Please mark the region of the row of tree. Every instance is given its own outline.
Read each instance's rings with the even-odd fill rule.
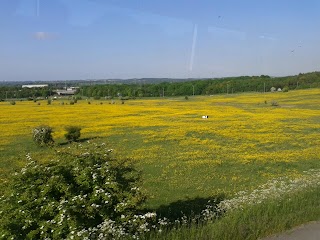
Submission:
[[[20,86],[6,86],[0,87],[0,99],[4,100],[5,99],[17,99],[28,98],[32,99],[40,97],[45,98],[49,96],[52,96],[54,93],[52,89],[47,87],[48,88],[21,88],[21,84]]]
[[[268,92],[272,87],[291,90],[296,89],[300,89],[320,87],[320,72],[312,72],[314,73],[301,74],[294,76],[272,78],[264,75],[258,76],[248,76],[224,78],[217,79],[199,80],[183,82],[165,82],[157,84],[125,84],[95,85],[81,87],[79,94],[89,97],[104,97],[108,96],[113,97],[117,96],[140,97],[151,97],[174,96],[225,94],[254,91],[257,92]]]
[[[113,84],[87,85],[81,86],[77,94],[81,96],[98,98],[103,97],[152,97],[198,95],[227,94],[252,91],[259,92],[268,92],[273,87],[277,89],[280,88],[285,88],[289,90],[298,89],[313,88],[320,87],[320,72],[313,72],[294,76],[280,77],[271,77],[266,75],[256,76],[249,76],[233,77],[214,79],[198,80],[182,82],[164,82],[156,84],[150,83]],[[51,85],[48,88],[36,89],[21,88],[21,86],[6,86],[0,87],[0,99],[24,98],[47,97],[55,94]]]

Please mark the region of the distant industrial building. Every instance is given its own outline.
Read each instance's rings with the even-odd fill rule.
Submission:
[[[44,84],[40,85],[22,85],[22,88],[43,88],[48,87],[48,84]]]
[[[76,93],[79,88],[80,87],[72,87],[64,89],[58,89],[54,91],[59,95],[74,95]]]

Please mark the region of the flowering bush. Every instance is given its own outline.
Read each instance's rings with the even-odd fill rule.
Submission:
[[[0,199],[0,211],[1,215],[0,226],[0,236],[5,239],[102,239],[135,238],[139,235],[150,230],[152,221],[157,217],[154,213],[138,214],[138,206],[146,199],[137,186],[140,174],[132,168],[128,160],[115,160],[111,154],[112,150],[105,148],[103,144],[88,148],[78,145],[74,148],[69,148],[65,151],[57,152],[55,159],[45,164],[39,164],[27,155],[28,164],[15,174],[4,194]]]
[[[305,190],[307,188],[316,186],[320,186],[320,169],[311,169],[304,172],[299,178],[291,179],[288,177],[282,177],[270,180],[266,183],[260,186],[256,189],[251,192],[243,191],[238,192],[235,197],[231,199],[227,199],[219,203],[218,206],[222,211],[229,211],[237,209],[242,209],[248,206],[252,205],[259,204],[266,200],[276,199],[280,199],[294,193]]]
[[[34,128],[32,132],[33,134],[33,139],[37,144],[41,146],[52,145],[54,142],[52,135],[53,130],[52,129],[51,127],[47,126],[39,126],[35,128]]]
[[[64,129],[68,132],[64,135],[65,137],[69,142],[76,141],[80,138],[81,132],[81,128],[76,126],[69,126]]]

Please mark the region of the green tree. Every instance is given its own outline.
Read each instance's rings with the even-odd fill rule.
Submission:
[[[76,141],[80,138],[81,134],[81,128],[76,126],[68,126],[64,129],[68,132],[64,135],[65,137],[69,142]]]
[[[54,160],[40,165],[28,153],[27,158],[28,162],[25,167],[15,174],[5,189],[5,194],[0,198],[1,204],[0,232],[3,239],[98,239],[121,239],[130,237],[137,238],[140,234],[150,230],[147,222],[155,219],[155,214],[151,213],[139,215],[139,207],[145,199],[138,186],[140,173],[136,171],[128,160],[115,159],[111,154],[112,150],[106,148],[104,144],[90,146],[84,144],[81,148],[77,146],[56,153]]]

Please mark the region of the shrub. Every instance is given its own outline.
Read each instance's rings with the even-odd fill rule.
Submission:
[[[185,96],[185,100],[188,100],[189,99],[188,96]]]
[[[47,101],[47,105],[51,105],[52,101],[53,100],[49,99]]]
[[[1,214],[0,223],[0,231],[3,239],[115,239],[138,238],[140,234],[150,230],[151,226],[150,222],[156,217],[154,213],[139,214],[139,207],[145,201],[145,197],[139,189],[140,173],[135,170],[128,160],[115,159],[111,154],[111,150],[106,149],[103,144],[90,147],[84,145],[56,152],[55,160],[42,164],[36,163],[28,153],[26,166],[14,175],[5,190],[5,194],[0,197],[0,210]]]
[[[39,126],[35,128],[34,128],[32,132],[33,134],[33,141],[40,146],[48,146],[53,144],[54,142],[52,135],[53,131],[51,127],[47,126]]]
[[[273,100],[272,102],[271,100],[271,106],[278,106],[278,102]]]
[[[64,105],[64,102],[59,103],[62,105]]]
[[[64,129],[68,132],[64,135],[65,137],[69,142],[76,141],[80,138],[81,132],[80,134],[81,129],[80,127],[74,126],[69,126]]]
[[[75,103],[74,100],[72,100],[68,103],[71,105],[75,105],[73,104]]]
[[[16,102],[14,101],[10,101],[11,106],[12,105],[16,105]]]
[[[282,91],[284,92],[288,92],[289,90],[289,88],[287,86],[283,88]]]

